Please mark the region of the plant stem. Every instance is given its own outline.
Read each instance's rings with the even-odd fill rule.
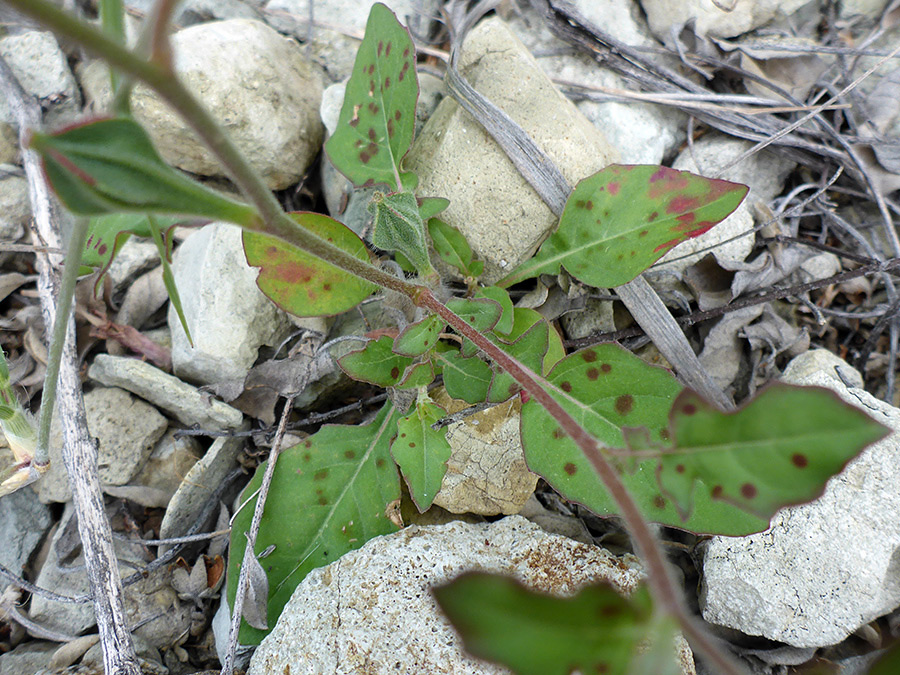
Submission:
[[[84,218],[76,218],[72,229],[59,290],[58,299],[52,334],[49,345],[45,379],[42,392],[38,436],[38,443],[33,462],[38,467],[49,465],[49,442],[51,421],[56,399],[56,394],[67,324],[73,301],[75,288],[88,229],[88,220]]]
[[[430,291],[426,290],[420,294],[417,304],[437,314],[462,336],[469,339],[505,371],[559,423],[561,427],[575,442],[589,461],[616,503],[641,558],[646,566],[648,583],[656,600],[678,620],[692,645],[716,666],[716,672],[731,675],[737,675],[744,672],[739,665],[712,641],[711,637],[692,617],[683,602],[657,539],[616,472],[603,456],[595,439],[550,395],[547,382],[500,349],[443,304]]]

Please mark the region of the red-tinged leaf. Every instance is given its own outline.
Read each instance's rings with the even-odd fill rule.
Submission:
[[[572,597],[561,598],[530,590],[512,578],[481,572],[470,572],[432,590],[438,604],[461,636],[466,650],[473,656],[506,666],[518,675],[568,675],[572,673],[603,673],[609,675],[636,673],[630,667],[641,650],[648,648],[647,639],[668,651],[668,658],[661,670],[641,671],[641,675],[676,672],[672,621],[658,619],[654,613],[650,595],[643,586],[626,599],[608,585],[600,584],[586,587]]]
[[[641,165],[611,165],[580,182],[569,197],[557,229],[544,243],[534,257],[521,265],[498,284],[504,287],[541,274],[558,274],[562,267],[582,283],[603,288],[616,287],[632,280],[679,243],[702,234],[733,212],[747,193],[748,187],[718,179],[711,179],[664,167]]]
[[[576,352],[559,361],[547,377],[554,388],[553,397],[606,448],[624,448],[623,430],[630,427],[642,427],[650,431],[651,441],[662,445],[668,434],[668,414],[681,387],[668,371],[647,364],[637,357],[615,345],[601,345]],[[618,513],[618,507],[581,451],[539,404],[532,400],[523,405],[521,420],[522,443],[529,468],[543,477],[559,492],[568,499],[582,504],[598,515],[612,515]],[[721,502],[711,504],[707,493],[701,493],[689,519],[685,522],[670,500],[662,494],[656,479],[657,455],[639,461],[635,472],[622,474],[621,479],[648,520],[701,533],[739,535],[765,530],[767,522]],[[621,455],[611,455],[609,459],[616,460]]]
[[[348,273],[304,251],[273,237],[244,230],[242,234],[245,253],[249,265],[261,268],[256,283],[263,293],[284,310],[297,316],[318,316],[338,314],[354,307],[374,291],[375,285]],[[360,259],[369,262],[369,253],[361,239],[347,227],[330,217],[311,212],[299,212],[289,214],[300,226]]]
[[[420,396],[409,415],[398,420],[397,427],[397,435],[391,444],[391,453],[409,487],[410,494],[419,511],[423,513],[430,507],[440,487],[447,468],[447,462],[451,455],[451,447],[447,437],[447,426],[435,431],[431,426],[446,415],[446,411],[426,397]]]
[[[401,332],[395,340],[393,347],[394,352],[401,355],[413,357],[421,355],[433,348],[437,343],[440,335],[447,324],[437,315],[432,315],[420,321],[409,325]]]
[[[325,150],[335,167],[356,185],[388,184],[392,189],[402,190],[400,164],[413,139],[415,118],[414,112],[418,93],[415,48],[409,33],[385,5],[377,3],[372,6],[363,40],[358,51],[353,71],[347,85],[343,105],[335,133],[326,141]]]
[[[70,127],[53,134],[33,133],[30,146],[40,153],[45,174],[60,200],[74,213],[87,216],[126,212],[192,215],[218,220],[223,220],[245,226],[258,223],[259,217],[252,207],[231,199],[196,182],[166,164],[156,151],[149,137],[140,125],[130,118],[93,120]]]
[[[690,512],[696,479],[703,479],[712,498],[726,501],[767,520],[783,506],[807,502],[821,495],[827,481],[868,445],[885,437],[891,431],[873,420],[862,411],[842,401],[834,392],[819,387],[800,387],[777,383],[766,388],[753,400],[734,412],[724,413],[690,390],[682,392],[672,406],[670,427],[673,447],[664,451],[659,463],[659,485],[685,515]]]

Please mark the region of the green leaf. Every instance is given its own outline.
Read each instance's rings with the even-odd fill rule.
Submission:
[[[408,389],[426,387],[434,381],[435,377],[435,372],[434,367],[431,361],[426,361],[411,365],[405,370],[400,380],[396,386],[401,389]]]
[[[545,321],[544,317],[537,311],[529,308],[515,307],[513,313],[513,325],[511,330],[506,333],[496,332],[500,338],[510,343],[516,340],[534,325],[541,321]],[[549,328],[547,352],[543,360],[541,374],[547,374],[558,361],[565,357],[565,348],[559,333],[552,325],[548,324]]]
[[[487,336],[505,352],[516,359],[526,367],[535,372],[541,372],[543,360],[548,348],[549,334],[549,324],[543,319],[536,322],[512,343],[508,344],[492,335]],[[493,368],[494,376],[488,394],[487,401],[497,403],[507,400],[519,392],[520,387],[510,375],[494,364]]]
[[[376,286],[274,237],[244,230],[242,234],[244,249],[248,264],[260,268],[257,284],[261,291],[283,310],[297,316],[318,316],[338,314],[354,307],[374,291]],[[361,260],[370,261],[368,250],[356,234],[339,222],[325,215],[307,212],[288,214],[301,227],[317,235]]]
[[[507,334],[513,329],[514,321],[514,307],[507,291],[496,286],[479,287],[473,296],[476,298],[486,298],[497,302],[501,307],[502,312],[500,317],[493,330],[497,334]]]
[[[632,672],[629,667],[637,653],[639,644],[653,636],[655,642],[667,640],[670,660],[674,662],[670,623],[665,621],[661,630],[654,615],[651,598],[643,586],[626,599],[607,584],[587,586],[571,598],[559,598],[530,590],[512,578],[481,572],[469,572],[433,590],[437,602],[461,636],[466,650],[474,656],[508,667],[518,675],[568,675],[575,672],[614,675]]]
[[[659,479],[661,487],[683,513],[690,511],[696,479],[706,482],[711,498],[728,502],[767,520],[783,506],[807,502],[820,496],[827,481],[868,445],[885,437],[891,431],[826,389],[776,383],[766,388],[753,400],[734,412],[723,413],[691,391],[682,391],[673,405],[671,415],[672,449],[665,449],[660,461]]]
[[[387,183],[392,189],[403,190],[400,173],[400,163],[414,139],[415,107],[418,94],[415,48],[409,33],[385,5],[376,2],[370,11],[364,38],[358,50],[354,68],[346,88],[344,101],[336,131],[325,144],[325,150],[335,167],[357,186]]]
[[[332,563],[347,552],[358,548],[374,537],[398,530],[386,514],[387,507],[400,498],[399,477],[389,454],[389,443],[395,431],[397,415],[388,403],[369,425],[327,425],[300,443],[281,452],[278,457],[254,551],[257,555],[271,546],[275,549],[261,560],[269,581],[269,626],[272,627],[296,587],[311,570]],[[260,487],[266,464],[262,463],[241,495],[241,501],[250,499],[235,516],[231,536],[231,552],[228,563],[227,591],[229,603],[233,608],[238,576],[246,544],[245,534],[249,528],[256,500],[254,493]],[[240,642],[247,645],[257,645],[267,633],[242,623]]]
[[[56,193],[67,208],[75,214],[89,216],[123,212],[152,212],[166,214],[195,215],[245,226],[260,222],[256,212],[252,207],[226,197],[197,183],[166,164],[155,150],[148,134],[131,118],[114,118],[83,123],[53,134],[33,133],[30,146],[41,155],[44,172]]]
[[[363,349],[351,352],[338,359],[338,364],[350,378],[384,387],[396,386],[401,380],[407,368],[413,364],[413,359],[408,357],[397,354],[392,349],[394,340],[389,336],[383,336],[378,339],[369,341]]]
[[[472,251],[464,236],[455,228],[436,218],[431,218],[428,222],[428,229],[434,250],[443,262],[457,269],[464,277],[476,278],[483,272],[483,261],[473,261]]]
[[[718,179],[709,179],[686,172],[658,166],[611,165],[580,182],[568,199],[557,230],[545,241],[536,255],[518,267],[497,285],[505,287],[540,274],[558,274],[562,266],[579,281],[596,287],[611,288],[629,282],[682,241],[701,235],[732,213],[747,193],[748,187]]]
[[[190,346],[194,345],[187,321],[185,316],[170,262],[171,246],[171,239],[164,241],[161,229],[162,224],[157,216],[147,215],[151,234],[160,257],[162,268],[164,285],[172,305],[175,310]]]
[[[393,351],[398,354],[411,357],[419,356],[430,350],[437,344],[440,335],[447,324],[437,315],[432,315],[420,321],[409,325],[396,338],[393,345]]]
[[[654,441],[662,442],[668,433],[668,413],[681,387],[668,371],[648,364],[616,345],[601,345],[573,353],[557,363],[546,379],[554,386],[553,397],[606,448],[624,448],[622,427],[645,427],[650,430]],[[598,515],[618,514],[618,507],[581,451],[539,404],[529,400],[522,406],[521,431],[526,461],[530,469],[543,477],[559,492],[568,499],[582,504]],[[622,474],[621,479],[648,520],[701,533],[717,533],[737,536],[766,529],[769,523],[722,502],[711,504],[707,492],[699,490],[694,510],[688,520],[684,521],[669,499],[662,495],[656,479],[657,458],[653,456],[638,463],[635,472]]]
[[[433,217],[445,210],[450,204],[449,200],[444,198],[429,197],[417,198],[417,202],[419,207],[419,214],[422,220],[426,222]]]
[[[442,373],[447,393],[453,398],[465,401],[470,404],[483,403],[487,398],[490,386],[493,380],[493,371],[488,364],[476,356],[465,357],[455,350],[435,355],[442,365]]]
[[[486,333],[494,328],[502,316],[502,309],[499,303],[488,298],[476,299],[453,298],[446,303],[447,308],[453,312],[480,333]],[[477,349],[473,343],[466,339],[464,342],[462,352],[464,356],[470,356],[476,353]]]
[[[377,247],[389,251],[399,251],[414,265],[419,273],[425,275],[435,275],[429,258],[425,236],[425,225],[419,213],[416,197],[410,192],[400,192],[388,194],[376,192],[373,197],[368,209],[374,214],[374,231],[371,242]]]
[[[430,507],[440,487],[447,468],[447,462],[451,455],[451,447],[446,438],[447,427],[435,431],[431,426],[446,415],[446,411],[431,401],[427,395],[420,395],[410,415],[399,419],[397,425],[398,434],[391,444],[391,453],[409,487],[410,494],[419,511],[423,513]]]

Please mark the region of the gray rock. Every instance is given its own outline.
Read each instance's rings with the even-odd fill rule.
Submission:
[[[336,82],[346,79],[351,73],[360,41],[348,36],[347,32],[364,32],[371,7],[375,4],[375,0],[334,0],[313,3],[313,28],[309,24],[310,9],[308,0],[269,0],[265,5],[266,20],[279,31],[290,33],[300,40],[309,44],[313,60],[324,70],[331,81]],[[409,27],[413,35],[428,35],[430,28],[429,17],[439,16],[437,0],[384,0],[385,4],[395,13],[402,24]]]
[[[166,507],[190,470],[202,455],[199,444],[194,437],[188,436],[175,437],[176,430],[170,429],[159,441],[139,474],[135,476],[127,487],[130,491],[117,494],[113,488],[107,487],[108,492],[131,500],[148,507]]]
[[[27,180],[23,177],[15,175],[0,176],[0,240],[11,242],[18,241],[24,234],[26,225],[31,216],[31,211],[28,193]]]
[[[51,32],[30,31],[0,39],[0,54],[8,64],[25,90],[39,100],[45,110],[44,121],[48,126],[53,126],[73,119],[80,112],[81,98],[77,83],[68,65],[67,57]],[[5,99],[0,99],[0,121],[13,122],[12,114]]]
[[[4,542],[0,550],[0,564],[15,574],[21,575],[33,552],[43,539],[46,531],[52,523],[50,508],[36,500],[34,492],[30,489],[22,489],[0,499],[0,541]]]
[[[577,339],[586,337],[594,333],[611,331],[615,330],[613,303],[609,301],[605,301],[588,298],[584,308],[564,314],[560,320],[567,336],[570,339]]]
[[[558,220],[479,124],[450,98],[443,100],[425,126],[408,159],[410,169],[418,173],[420,180],[419,194],[449,198],[451,204],[441,217],[464,233],[475,252],[485,261],[484,283],[494,282],[530,256]],[[535,60],[502,20],[492,19],[481,22],[467,37],[459,67],[473,87],[509,114],[557,164],[572,185],[615,160],[618,154],[602,135],[554,86]]]
[[[572,50],[571,46],[553,34],[534,10],[527,8],[510,20],[510,26],[530,51],[539,55],[537,62],[550,78],[559,83],[572,83],[572,94],[577,100],[577,107],[604,135],[619,152],[621,162],[628,164],[659,164],[682,144],[685,138],[685,116],[675,109],[637,102],[578,100],[580,94],[588,97],[598,92],[573,86],[578,84],[613,89],[628,89],[629,85],[616,74],[582,52]],[[581,0],[570,3],[579,14],[622,42],[641,47],[660,47],[659,43],[653,38],[636,5],[615,0]]]
[[[160,259],[158,249],[152,241],[136,237],[130,237],[120,249],[107,271],[112,285],[112,297],[119,299],[136,277],[160,265]]]
[[[175,374],[190,381],[207,384],[229,379],[243,378],[256,360],[259,347],[264,344],[275,345],[286,336],[290,325],[285,314],[263,295],[256,285],[258,271],[247,264],[241,241],[241,231],[238,227],[222,223],[214,223],[191,235],[174,253],[173,272],[193,341],[191,346],[173,307],[169,309],[168,324],[172,332],[172,361]]]
[[[243,416],[240,411],[149,364],[137,359],[99,354],[87,373],[90,378],[107,386],[121,387],[152,403],[159,408],[167,412],[184,425],[219,431],[239,428],[243,422]]]
[[[165,538],[183,536],[197,520],[207,500],[237,464],[237,458],[244,444],[244,438],[222,437],[216,439],[202,458],[194,464],[171,499],[160,527],[160,537]],[[161,547],[160,552],[165,552]]]
[[[11,125],[5,122],[0,121],[0,164],[17,164],[19,155],[19,146],[17,134]]]
[[[843,472],[829,481],[823,495],[812,503],[783,509],[774,516],[767,531],[745,537],[714,537],[708,544],[703,565],[701,608],[706,621],[798,647],[818,647],[839,643],[858,628],[900,605],[900,585],[897,581],[896,562],[900,545],[900,494],[896,489],[900,476],[900,465],[896,460],[900,447],[900,411],[858,388],[848,388],[834,376],[836,359],[823,359],[821,354],[810,352],[794,358],[783,379],[794,384],[822,386],[833,390],[845,401],[860,408],[876,420],[895,430],[891,436],[867,449],[845,467]],[[859,377],[848,364],[841,364],[840,369],[851,382]],[[812,371],[809,364],[824,361],[824,370]]]
[[[48,666],[51,658],[58,647],[55,643],[40,641],[30,641],[21,644],[5,654],[0,655],[0,675],[23,675],[27,673],[35,673]]]
[[[707,35],[715,37],[732,37],[745,33],[766,23],[780,15],[789,15],[811,0],[757,0],[753,2],[740,2],[716,3],[705,0],[640,0],[652,30],[663,42],[670,42],[672,33],[680,31],[687,22],[694,21],[694,31],[699,35]]]
[[[197,24],[172,36],[176,70],[187,87],[197,95],[272,189],[281,189],[298,182],[320,149],[323,130],[318,114],[322,91],[320,76],[295,42],[282,36],[262,22],[244,19]],[[144,125],[164,159],[174,166],[203,176],[224,176],[221,165],[171,109],[146,87],[137,85],[132,96],[132,108],[137,119]]]
[[[661,259],[647,274],[647,278],[656,286],[658,281],[665,288],[667,279],[678,275],[705,256],[711,253],[722,268],[729,269],[731,264],[743,262],[754,248],[755,238],[751,233],[754,224],[753,209],[758,205],[766,205],[781,192],[784,181],[794,166],[793,162],[773,153],[762,151],[742,160],[719,175],[719,170],[753,145],[749,142],[713,134],[705,137],[684,150],[671,166],[676,169],[689,171],[704,176],[713,176],[750,186],[750,193],[731,215],[704,234],[679,244]],[[746,235],[731,241],[727,240],[742,234]],[[711,251],[702,250],[715,246]]]
[[[128,625],[144,624],[135,629],[134,634],[154,647],[170,647],[190,626],[190,608],[180,601],[171,585],[171,568],[162,568],[134,584],[125,587],[124,600]],[[38,576],[37,584],[61,594],[73,596],[88,593],[90,588],[80,548],[68,552],[67,542],[78,536],[75,530],[74,508],[68,504],[48,550],[48,554]],[[36,595],[32,597],[29,617],[43,626],[70,635],[75,635],[95,625],[93,603],[59,603]],[[126,541],[116,540],[116,554],[120,561],[137,565],[147,564],[140,556],[143,546],[128,545]],[[120,566],[120,572],[127,577],[132,571],[127,564]]]
[[[127,484],[139,471],[164,433],[168,424],[166,419],[153,407],[119,388],[97,387],[83,396],[89,432],[98,439],[99,447],[98,464],[101,483],[116,486]],[[59,417],[55,414],[51,426],[50,451],[51,467],[39,482],[39,499],[43,502],[65,502],[72,498],[68,477],[61,455],[62,435]]]
[[[643,572],[634,557],[617,558],[601,548],[545,533],[537,526],[515,515],[490,524],[452,523],[440,526],[411,526],[392,535],[378,537],[326,567],[313,570],[296,589],[274,628],[253,655],[248,675],[275,673],[329,673],[388,672],[466,674],[497,674],[509,672],[497,666],[473,660],[462,652],[459,638],[438,609],[428,589],[471,569],[511,574],[531,588],[568,596],[589,583],[606,580],[624,594],[634,590]]]
[[[521,404],[517,397],[511,400],[470,416],[449,426],[447,435],[452,451],[441,487],[433,503],[453,513],[471,513],[483,515],[517,514],[534,491],[538,476],[529,471],[525,462],[519,430]],[[453,413],[465,407],[464,403],[453,401],[442,388],[433,394],[434,402]]]

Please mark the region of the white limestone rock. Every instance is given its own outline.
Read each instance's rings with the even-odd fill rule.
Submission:
[[[260,345],[277,345],[286,335],[291,322],[256,286],[258,270],[247,265],[242,245],[241,229],[225,223],[214,223],[191,235],[175,252],[172,268],[193,342],[191,346],[173,307],[169,307],[168,324],[172,333],[172,360],[174,373],[180,378],[200,384],[206,384],[244,377],[255,361]]]
[[[322,92],[321,75],[294,40],[286,38],[262,22],[246,19],[232,19],[195,25],[176,33],[172,38],[176,72],[185,84],[204,104],[252,164],[263,176],[271,189],[282,189],[296,183],[303,175],[319,151],[323,129],[318,113]],[[132,96],[132,108],[136,118],[144,125],[164,159],[178,168],[205,176],[226,176],[220,164],[179,117],[148,88],[137,85]]]
[[[441,673],[447,675],[500,675],[508,670],[472,659],[463,653],[459,638],[439,610],[428,589],[471,569],[510,574],[531,588],[568,596],[590,583],[605,580],[624,593],[633,591],[643,572],[634,557],[617,558],[603,549],[547,533],[519,516],[510,516],[494,523],[474,524],[458,522],[437,526],[410,526],[392,535],[378,537],[326,567],[315,569],[299,584],[270,635],[263,641],[252,658],[248,675],[289,672],[293,675],[321,673],[347,674],[360,672]]]
[[[823,495],[812,503],[783,509],[774,516],[768,531],[744,537],[713,537],[705,552],[700,603],[705,620],[797,647],[820,647],[839,643],[859,627],[900,606],[900,589],[896,561],[900,555],[900,434],[900,411],[857,388],[847,388],[835,375],[836,357],[825,359],[824,369],[812,371],[809,363],[824,361],[818,352],[808,352],[793,359],[782,379],[791,383],[827,387],[895,432],[862,452],[843,472],[829,481]],[[839,364],[845,379],[859,381],[848,364]]]
[[[408,158],[409,167],[420,176],[419,195],[449,198],[451,204],[441,217],[463,233],[478,256],[485,261],[484,283],[493,283],[531,255],[556,224],[558,220],[484,129],[452,99],[443,99],[423,129]],[[483,20],[467,37],[460,61],[460,70],[474,88],[510,115],[554,161],[572,185],[618,159],[617,151],[604,137],[551,82],[530,53],[501,19]]]
[[[811,0],[736,0],[726,3],[709,0],[640,0],[652,30],[663,42],[671,42],[672,32],[678,32],[687,23],[693,21],[695,32],[699,35],[707,35],[713,37],[732,37],[745,33],[765,24],[780,15],[789,15]]]

